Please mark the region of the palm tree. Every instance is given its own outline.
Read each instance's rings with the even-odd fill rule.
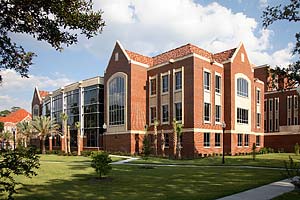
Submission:
[[[175,156],[174,153],[175,155],[176,153],[176,147],[177,141],[176,143],[177,139],[177,122],[175,117],[173,120],[172,126],[173,124],[173,141],[172,142],[173,146],[173,150],[172,148],[174,154],[173,155],[171,156]]]
[[[161,147],[162,157],[166,156],[165,155],[165,150],[164,152],[165,146],[165,140],[164,135],[164,131],[162,128],[161,133]]]
[[[67,142],[68,135],[67,126],[68,115],[65,113],[61,113],[60,118],[61,116],[62,122],[62,128],[64,139],[64,147],[65,153],[68,153]]]
[[[53,122],[50,117],[42,116],[38,117],[35,117],[33,121],[32,122],[32,126],[35,131],[39,133],[38,134],[42,140],[42,154],[44,154],[46,153],[45,144],[46,136],[50,135],[50,134],[58,131],[59,127],[59,125],[53,123]]]
[[[6,149],[8,149],[9,143],[9,142],[13,137],[12,133],[9,131],[2,131],[4,132],[0,132],[0,137],[2,141],[3,146],[3,148],[6,141]]]
[[[33,131],[31,123],[28,121],[22,121],[17,124],[17,129],[18,131],[16,132],[20,133],[23,139],[24,148],[25,147],[27,147],[27,141],[29,137],[33,135]]]
[[[183,126],[182,124],[177,122],[175,118],[173,120],[173,129],[174,135],[173,144],[175,149],[174,149],[176,152],[176,158],[181,159],[181,149],[180,138],[182,134],[182,130]]]
[[[154,153],[156,157],[157,155],[157,127],[159,124],[159,120],[155,119],[154,122]]]
[[[77,146],[78,150],[77,155],[80,156],[81,155],[80,146],[80,129],[81,125],[80,122],[76,122],[75,125],[75,126],[77,129]]]

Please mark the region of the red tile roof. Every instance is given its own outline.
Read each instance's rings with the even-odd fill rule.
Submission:
[[[183,57],[191,54],[194,53],[209,59],[212,60],[212,59],[220,63],[227,60],[232,57],[236,49],[236,48],[228,50],[215,54],[213,54],[192,44],[187,44],[182,46],[163,53],[153,57],[149,57],[133,52],[126,50],[126,52],[130,58],[131,59],[138,62],[142,63],[147,64],[151,67],[157,65],[167,62],[171,59],[174,59]]]
[[[222,52],[217,53],[213,55],[214,60],[221,63],[227,60],[232,57],[234,53],[236,50],[236,48],[232,48],[234,49],[230,49]]]
[[[9,122],[16,123],[20,122],[26,118],[27,116],[31,117],[31,114],[24,109],[20,109],[4,117],[0,117],[0,121],[3,122]]]
[[[41,98],[45,97],[50,93],[47,91],[41,91],[43,90],[39,91],[39,94]]]

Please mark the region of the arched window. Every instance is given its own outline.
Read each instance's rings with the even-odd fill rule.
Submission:
[[[39,106],[38,105],[34,105],[33,108],[33,117],[39,116]]]
[[[125,78],[120,76],[118,76],[109,81],[109,107],[109,125],[124,125],[125,121]]]
[[[244,97],[248,97],[248,81],[246,79],[242,78],[238,78],[237,81],[237,95],[240,96]]]

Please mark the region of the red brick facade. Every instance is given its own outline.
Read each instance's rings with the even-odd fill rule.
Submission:
[[[263,134],[264,126],[263,121],[264,117],[263,106],[264,83],[255,77],[253,68],[248,59],[247,54],[242,44],[237,48],[215,54],[210,53],[191,44],[186,45],[151,58],[126,50],[117,41],[105,73],[105,121],[108,126],[107,132],[104,136],[104,149],[111,151],[121,151],[133,154],[141,151],[145,124],[149,125],[148,134],[154,134],[154,127],[150,120],[151,116],[150,110],[156,114],[155,118],[160,122],[157,128],[157,134],[158,154],[169,156],[174,155],[173,129],[172,122],[175,115],[175,103],[181,103],[183,131],[182,142],[182,156],[187,157],[203,156],[213,154],[222,154],[223,150],[222,122],[227,123],[225,134],[225,154],[234,154],[250,152],[253,144],[259,139],[259,146],[263,147],[264,141]],[[125,124],[117,125],[109,125],[109,84],[112,79],[119,76],[123,77],[126,81],[126,95]],[[247,81],[247,97],[241,97],[237,95],[237,81],[240,77]],[[169,146],[162,151],[161,147],[162,143],[160,139],[161,133],[168,134]],[[247,113],[244,123],[238,122],[237,111],[241,106]],[[179,90],[175,88],[175,73],[181,71],[182,86]],[[162,108],[164,104],[168,109],[168,120],[164,123],[162,118],[163,114]],[[204,73],[209,74],[209,89],[204,88]],[[220,92],[216,91],[216,76],[221,77]],[[167,76],[166,92],[163,92],[162,77]],[[150,95],[151,81],[155,84],[156,90],[155,94]],[[220,119],[216,117],[216,105],[221,107]],[[210,113],[204,118],[204,102]],[[257,90],[261,91],[260,99],[257,103]],[[259,124],[256,119],[257,113],[261,113]],[[238,134],[242,134],[242,140],[238,142]],[[248,134],[248,145],[244,140]]]

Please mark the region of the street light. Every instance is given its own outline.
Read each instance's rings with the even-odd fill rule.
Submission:
[[[16,147],[16,140],[15,135],[16,137],[16,131],[15,133],[16,129],[14,128],[12,128],[13,134],[13,138],[14,148],[15,151]]]
[[[104,140],[104,136],[103,134],[102,136],[102,143],[105,151],[106,150],[105,146],[106,148],[106,140]],[[103,133],[104,135],[106,131],[107,130],[107,126],[105,122],[104,123],[102,127],[103,129]],[[105,144],[105,145],[104,146],[104,144]]]
[[[225,137],[224,133],[225,133],[226,124],[223,120],[222,124],[223,134],[223,147],[222,160],[222,164],[225,164],[225,158],[224,155],[225,157],[224,153],[225,155],[225,150],[224,141]]]

